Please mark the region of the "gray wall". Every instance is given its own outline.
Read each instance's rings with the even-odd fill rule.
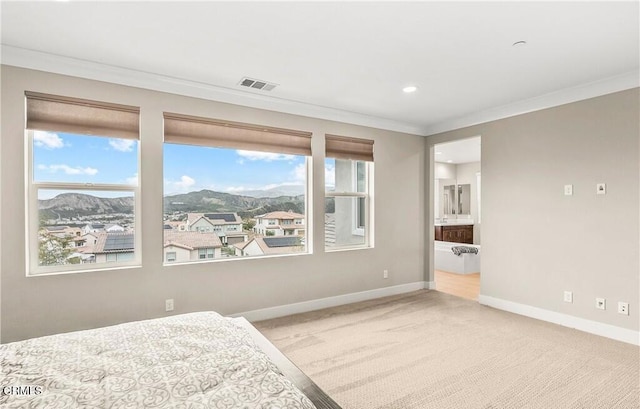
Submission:
[[[2,66],[1,180],[3,204],[1,211],[1,304],[2,342],[165,315],[164,299],[175,298],[176,313],[200,310],[216,310],[223,315],[410,283],[421,282],[425,279],[425,202],[428,171],[425,167],[425,138],[417,136],[249,108],[11,67]],[[313,175],[312,198],[314,230],[308,229],[314,254],[245,260],[234,260],[178,266],[162,267],[162,110],[180,113],[303,130],[313,132]],[[35,277],[25,277],[24,92],[28,90],[132,105],[141,107],[141,132],[142,234],[142,267],[107,271]],[[323,211],[324,205],[324,137],[325,133],[375,139],[375,249],[324,253]],[[382,279],[382,269],[389,269],[389,279]]]
[[[638,88],[427,137],[429,145],[477,135],[482,135],[482,263],[481,294],[633,330],[638,330],[640,251],[639,226],[639,134],[639,93]],[[617,314],[617,301],[630,302],[630,316]],[[598,310],[594,308],[596,296],[607,298],[607,311]],[[599,181],[607,184],[607,195],[596,196],[596,185]],[[563,290],[574,291],[574,304],[563,302]],[[564,196],[563,187],[566,183],[574,185],[574,196]]]

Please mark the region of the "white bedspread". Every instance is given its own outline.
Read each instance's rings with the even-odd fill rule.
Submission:
[[[202,312],[124,324],[98,329],[56,335],[0,345],[0,387],[39,386],[43,392],[26,396],[15,390],[3,389],[13,394],[0,394],[0,406],[10,408],[44,407],[51,408],[158,408],[275,409],[314,408],[313,404],[287,379],[262,351],[258,349],[247,331],[215,312]]]

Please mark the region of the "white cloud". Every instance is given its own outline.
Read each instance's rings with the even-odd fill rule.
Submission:
[[[243,158],[253,161],[260,160],[267,161],[267,162],[279,160],[291,160],[296,159],[294,155],[283,154],[267,152],[251,151],[241,150],[237,150],[236,153]],[[242,159],[238,163],[243,164]]]
[[[306,181],[307,173],[307,167],[305,163],[300,163],[302,164],[297,165],[292,172],[293,179],[298,183],[295,184],[302,184]]]
[[[126,179],[126,183],[132,185],[138,185],[138,176],[137,172],[134,176],[127,178]]]
[[[242,186],[231,186],[226,188],[225,189],[226,192],[231,192],[235,193],[242,192],[248,190],[252,190]]]
[[[47,149],[54,149],[61,148],[65,146],[64,141],[56,133],[41,131],[34,131],[34,145],[38,147],[43,147]]]
[[[135,140],[125,139],[119,139],[111,138],[109,141],[109,145],[114,149],[118,151],[125,152],[131,152],[136,143],[136,141]]]
[[[184,175],[180,177],[180,181],[175,181],[165,180],[165,190],[168,192],[178,191],[179,192],[186,192],[197,183],[191,176]]]
[[[46,165],[38,165],[38,169],[46,171],[52,173],[56,173],[59,171],[61,171],[68,175],[90,175],[92,176],[97,174],[98,170],[94,168],[88,167],[83,168],[81,167],[72,167],[65,164]]]

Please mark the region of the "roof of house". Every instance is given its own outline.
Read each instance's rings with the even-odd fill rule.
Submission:
[[[242,219],[235,213],[188,213],[187,218],[189,224],[192,224],[196,222],[201,218],[203,218],[212,224],[221,224],[234,223],[232,224],[242,223]]]
[[[185,248],[191,250],[200,248],[223,247],[220,239],[216,233],[204,233],[192,231],[184,231],[166,230],[164,233],[164,247],[171,246],[175,246]]]
[[[44,228],[46,229],[46,230],[51,232],[58,231],[64,231],[64,230],[69,228],[69,226],[48,226]]]
[[[245,241],[233,244],[233,246],[239,249],[243,250],[252,240],[248,240],[250,241]]]
[[[288,247],[295,246],[301,246],[301,239],[296,236],[283,236],[281,237],[267,237],[263,238],[264,243],[270,248]]]
[[[134,250],[134,234],[130,232],[118,232],[112,233],[102,232],[97,237],[97,241],[94,248],[94,253],[111,253],[130,252]]]
[[[88,227],[87,226],[92,229],[102,229],[106,226],[103,224],[88,224],[84,227]]]
[[[258,245],[264,254],[286,254],[304,251],[304,246],[301,242],[301,238],[297,236],[282,236],[278,237],[255,237],[244,245],[245,248],[251,241],[255,241]]]
[[[285,220],[291,220],[303,218],[305,217],[304,215],[300,214],[290,211],[275,211],[262,215],[256,216],[256,218],[278,219]]]

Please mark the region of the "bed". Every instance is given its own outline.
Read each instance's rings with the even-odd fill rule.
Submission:
[[[341,408],[243,318],[226,318],[214,312],[200,312],[122,324],[109,327],[48,336],[0,345],[0,407],[13,408],[55,407],[109,408],[272,409],[337,409]]]

